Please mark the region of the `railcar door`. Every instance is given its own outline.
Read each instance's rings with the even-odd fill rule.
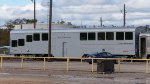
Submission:
[[[62,55],[63,57],[67,56],[67,42],[63,42],[62,45]]]
[[[143,37],[141,38],[140,39],[140,54],[142,58],[146,57],[147,56],[146,53],[146,39],[147,38]]]

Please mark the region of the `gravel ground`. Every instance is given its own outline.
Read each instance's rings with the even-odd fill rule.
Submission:
[[[96,71],[96,64],[94,64],[94,72],[91,72],[91,65],[87,64],[89,63],[71,62],[69,64],[69,70],[67,73],[66,68],[66,62],[47,62],[46,65],[46,69],[44,72],[43,67],[43,62],[41,61],[25,61],[24,65],[23,63],[23,68],[20,67],[20,61],[8,61],[10,60],[4,61],[3,66],[3,67],[0,71],[0,84],[150,84],[150,75],[149,73],[145,73],[145,63],[143,62],[136,62],[132,63],[128,62],[122,62],[120,67],[122,71],[118,72],[118,66],[116,63],[115,68],[115,73],[111,74],[98,74]],[[150,73],[150,68],[149,71]]]
[[[79,72],[75,72],[63,73],[61,72],[56,74],[55,72],[54,74],[49,72],[47,73],[49,74],[43,73],[35,73],[35,71],[33,75],[32,71],[26,71],[22,73],[4,73],[0,74],[0,84],[150,84],[150,79],[148,75],[149,74],[135,73],[117,73],[109,75],[107,74],[90,74],[86,75],[85,73],[79,74],[74,74]]]

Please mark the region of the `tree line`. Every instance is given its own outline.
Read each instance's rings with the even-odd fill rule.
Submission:
[[[8,29],[0,29],[0,46],[9,46],[10,36],[10,30]]]
[[[20,19],[19,18],[14,20],[8,20],[10,21],[6,22],[5,26],[9,29],[12,29],[16,26],[14,25],[27,24],[31,24],[35,22],[37,22],[37,20],[32,19],[28,19],[24,18]]]

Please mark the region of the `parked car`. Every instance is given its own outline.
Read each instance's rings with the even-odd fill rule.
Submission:
[[[85,54],[81,57],[88,58],[115,58],[117,57],[108,52],[101,52],[97,53],[99,52],[92,54]],[[87,63],[92,64],[92,60],[90,59],[85,59],[85,62],[89,62]],[[97,62],[97,60],[94,60],[94,62]]]

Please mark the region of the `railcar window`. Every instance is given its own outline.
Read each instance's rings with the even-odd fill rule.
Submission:
[[[125,32],[125,40],[133,40],[133,32]]]
[[[38,33],[34,33],[33,36],[33,40],[36,41],[40,41],[40,34]]]
[[[80,40],[87,40],[87,33],[80,33]]]
[[[48,33],[42,33],[42,41],[48,41]]]
[[[124,40],[124,32],[116,32],[116,40]]]
[[[94,32],[90,32],[89,34],[88,32],[88,40],[95,40],[95,33]]]
[[[17,40],[12,40],[11,43],[12,41],[12,45],[10,46],[14,47],[17,47]]]
[[[114,40],[114,33],[112,32],[106,32],[106,40]]]
[[[18,46],[24,46],[25,44],[25,40],[23,39],[18,39]]]
[[[98,32],[98,40],[105,40],[105,32]]]
[[[32,35],[27,35],[26,38],[26,42],[32,42]]]

